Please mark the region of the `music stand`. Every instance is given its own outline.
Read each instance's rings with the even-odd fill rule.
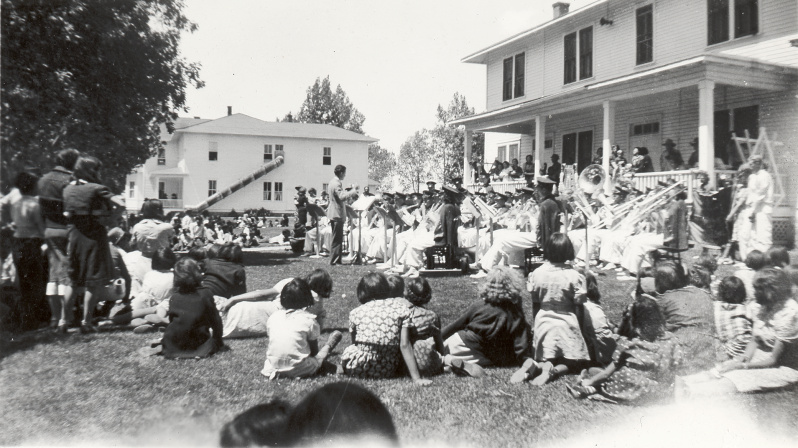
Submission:
[[[313,220],[315,220],[317,233],[316,236],[316,254],[312,257],[317,258],[321,257],[320,253],[321,251],[320,234],[321,231],[320,226],[320,219],[326,216],[326,212],[319,206],[315,204],[308,203],[306,206],[308,214],[310,214]]]
[[[384,207],[387,213],[388,217],[393,223],[393,229],[391,255],[391,267],[394,267],[396,262],[397,236],[397,226],[404,222],[404,221],[393,206],[389,204],[385,204]]]
[[[352,262],[353,265],[359,265],[363,264],[361,252],[362,252],[362,213],[370,208],[376,200],[376,196],[362,196],[352,204],[348,211],[350,210],[358,216],[358,242],[357,253]]]

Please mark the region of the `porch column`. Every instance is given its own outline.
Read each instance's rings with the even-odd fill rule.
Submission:
[[[604,185],[605,195],[611,196],[610,161],[612,154],[612,145],[615,123],[616,102],[608,100],[603,102],[603,130],[602,149],[603,153],[602,162],[602,167],[606,175]]]
[[[535,175],[536,177],[540,175],[541,165],[541,156],[542,150],[545,144],[545,135],[546,115],[538,115],[534,117],[535,121],[535,151],[534,155]]]
[[[699,123],[698,134],[699,144],[698,151],[699,155],[698,168],[706,172],[709,176],[709,184],[710,188],[715,188],[716,184],[716,180],[714,166],[714,92],[715,82],[710,80],[702,80],[698,82],[699,100]]]
[[[472,175],[472,170],[470,162],[472,155],[472,146],[473,132],[467,129],[465,130],[464,147],[464,163],[463,170],[464,186],[474,182]]]

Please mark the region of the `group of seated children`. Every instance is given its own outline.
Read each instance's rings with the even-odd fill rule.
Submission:
[[[429,283],[423,278],[405,279],[376,272],[367,273],[356,286],[359,305],[349,313],[350,345],[343,350],[338,367],[326,361],[343,336],[336,330],[319,347],[324,315],[323,301],[332,292],[332,278],[320,268],[302,278],[287,278],[270,289],[248,292],[238,246],[213,247],[207,254],[193,253],[175,263],[169,250],[157,250],[128,316],[143,329],[148,325],[168,325],[159,351],[170,357],[205,357],[222,347],[222,337],[268,336],[269,342],[262,374],[270,379],[307,377],[329,371],[360,378],[387,378],[408,374],[417,385],[431,384],[428,378],[446,371],[481,378],[487,366],[517,367],[509,381],[543,385],[571,372],[580,375],[567,389],[577,398],[594,397],[614,401],[637,401],[671,392],[679,374],[680,395],[700,395],[708,391],[745,392],[771,389],[798,383],[798,303],[792,298],[796,272],[784,250],[750,254],[749,266],[758,269],[748,281],[731,275],[713,284],[714,260],[700,260],[688,271],[674,261],[657,261],[651,269],[653,286],[641,281],[633,302],[626,309],[620,327],[613,329],[601,307],[598,283],[592,272],[573,268],[574,248],[566,234],[554,233],[546,243],[547,262],[530,274],[525,288],[531,293],[534,332],[523,312],[524,279],[512,268],[497,265],[479,288],[479,300],[445,328],[437,315],[425,307],[433,297]],[[748,295],[746,281],[752,282],[753,295]],[[168,294],[170,280],[175,288]]]

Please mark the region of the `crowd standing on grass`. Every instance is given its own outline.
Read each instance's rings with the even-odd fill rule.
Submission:
[[[264,220],[258,213],[247,213],[230,222],[195,214],[166,217],[159,199],[146,200],[135,219],[122,220],[122,204],[102,182],[100,161],[67,148],[58,154],[55,169],[41,177],[32,169],[15,176],[15,189],[0,200],[4,226],[4,275],[15,271],[20,294],[2,302],[6,320],[24,332],[48,325],[61,335],[76,325],[81,333],[94,333],[105,325],[128,326],[136,333],[164,332],[140,353],[168,358],[203,358],[223,351],[225,338],[268,337],[262,366],[252,367],[270,380],[337,374],[366,380],[406,376],[422,387],[443,373],[480,378],[492,367],[515,367],[508,381],[541,387],[560,379],[574,398],[636,403],[663,398],[766,391],[798,384],[798,272],[785,248],[768,245],[767,191],[760,193],[768,177],[759,173],[750,187],[759,193],[741,198],[729,214],[730,222],[746,211],[751,213],[739,224],[748,235],[747,243],[739,242],[744,261],[732,277],[716,278],[717,260],[705,251],[688,267],[672,253],[683,251],[688,225],[683,192],[668,182],[649,194],[666,199],[661,210],[647,210],[619,227],[592,232],[591,252],[579,229],[592,224],[572,212],[590,205],[556,196],[554,181],[546,177],[511,198],[502,194],[467,195],[459,179],[437,191],[433,181],[422,194],[381,193],[363,215],[348,212],[360,193],[358,186],[343,187],[347,167],[337,166],[325,198],[298,186],[296,225],[286,238],[303,241],[306,253],[329,254],[331,266],[355,259],[380,264],[361,278],[356,287],[359,305],[349,312],[350,343],[335,364],[329,358],[344,335],[332,330],[323,342],[326,306],[335,285],[328,271],[319,268],[300,277],[283,279],[269,289],[248,291],[242,247],[255,244]],[[320,428],[300,425],[297,415],[304,419],[343,392],[333,385],[312,394],[295,408],[278,401],[250,410],[224,428],[223,445],[269,436],[276,426],[290,428],[290,443],[313,441]],[[470,256],[482,282],[476,301],[452,322],[444,322],[428,307],[438,294],[418,272],[425,265],[435,267],[435,248],[443,249],[446,268]],[[590,265],[597,257],[603,270],[617,269],[619,280],[636,279],[620,322],[613,326],[601,306],[602,287]],[[510,265],[511,253],[538,244],[544,259],[531,268],[526,280]],[[390,414],[365,428],[395,441]],[[352,416],[356,418],[360,404],[379,408],[367,391],[354,390]],[[499,175],[524,176],[516,162],[510,167],[494,167]],[[525,292],[531,294],[531,323],[524,315]],[[477,218],[480,214],[492,215],[486,230]],[[80,296],[80,322],[75,322],[75,300]],[[317,207],[326,205],[327,217],[317,214]],[[619,192],[619,202],[630,192]]]

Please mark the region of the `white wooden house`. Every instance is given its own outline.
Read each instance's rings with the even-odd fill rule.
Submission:
[[[777,239],[791,226],[786,219],[794,217],[798,192],[798,26],[798,1],[774,0],[599,0],[571,12],[566,3],[554,3],[554,19],[464,57],[462,62],[486,65],[487,74],[487,111],[453,122],[466,128],[465,179],[472,179],[469,163],[472,131],[501,134],[486,137],[486,163],[499,156],[509,160],[514,150],[522,162],[527,153],[533,155],[538,168],[556,152],[564,163],[576,164],[580,169],[589,164],[600,146],[607,155],[612,144],[620,145],[630,161],[632,147],[647,146],[657,169],[664,141],[671,138],[687,161],[692,152],[691,141],[699,137],[698,168],[713,174],[715,157],[730,163],[730,132],[742,135],[746,129],[754,138],[763,126],[771,138],[784,144],[774,150],[786,197],[774,214],[774,232]],[[658,172],[649,175],[651,183],[674,174]]]
[[[176,121],[174,134],[163,132],[164,147],[156,156],[148,160],[127,177],[126,199],[128,211],[137,212],[145,198],[161,198],[167,210],[179,210],[195,208],[211,196],[239,182],[279,155],[283,156],[283,163],[229,196],[211,205],[209,211],[224,211],[263,208],[277,212],[294,211],[295,186],[323,189],[334,175],[333,170],[338,163],[347,166],[346,182],[366,186],[368,181],[368,145],[377,139],[329,125],[288,122],[267,122],[242,114],[230,114],[218,119],[180,118]]]

